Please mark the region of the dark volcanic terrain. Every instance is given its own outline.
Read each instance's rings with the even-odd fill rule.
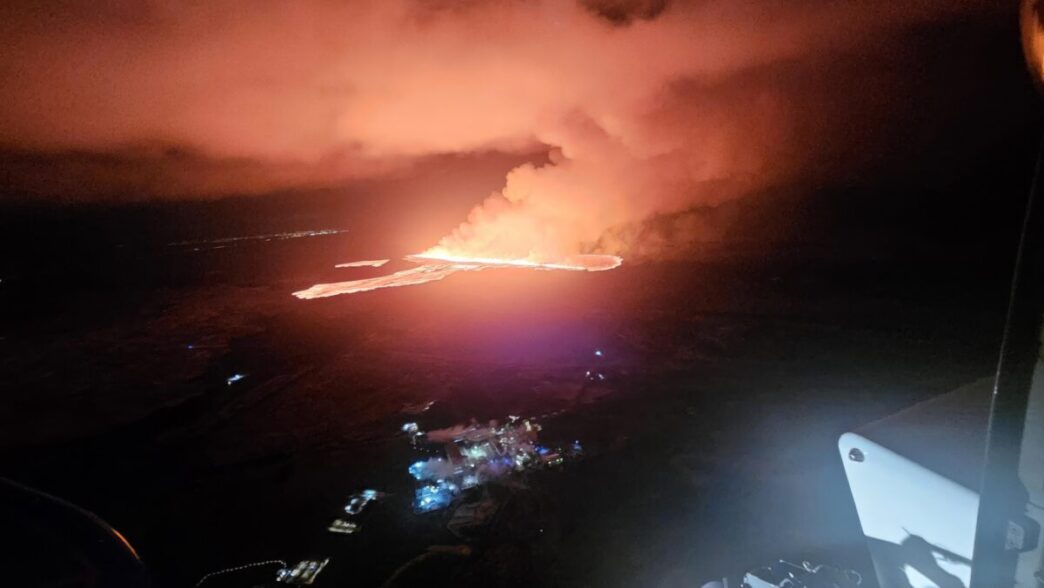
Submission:
[[[329,556],[321,585],[379,586],[400,566],[434,546],[464,543],[445,529],[452,510],[417,516],[409,508],[414,483],[405,470],[418,456],[398,430],[409,419],[431,428],[510,415],[542,416],[545,439],[582,442],[586,457],[558,471],[537,472],[498,490],[510,497],[495,527],[470,544],[470,555],[438,553],[418,565],[427,585],[689,586],[780,558],[823,561],[867,571],[868,563],[836,449],[838,435],[991,372],[1001,331],[1006,285],[1004,270],[970,275],[968,267],[900,267],[861,263],[734,260],[630,265],[600,274],[499,270],[455,276],[442,283],[306,302],[289,295],[312,281],[370,275],[390,268],[333,270],[351,239],[341,235],[253,246],[277,256],[288,248],[312,248],[317,263],[299,272],[258,277],[219,272],[213,282],[151,289],[95,321],[64,322],[62,304],[49,316],[14,324],[0,343],[7,409],[0,416],[1,464],[6,475],[83,505],[110,521],[138,547],[160,586],[189,586],[207,571],[251,561]],[[360,533],[341,537],[324,530],[349,495],[368,486],[391,494],[366,513]],[[419,416],[403,414],[403,407],[432,401],[434,407]],[[596,387],[584,379],[587,369],[601,370],[608,378]],[[247,377],[229,386],[225,379],[238,372]],[[75,309],[91,300],[81,292]],[[409,572],[395,585],[411,585]]]

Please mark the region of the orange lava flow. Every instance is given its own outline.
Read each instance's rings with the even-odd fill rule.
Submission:
[[[542,262],[525,259],[505,259],[478,257],[470,257],[427,252],[406,256],[407,260],[423,263],[435,262],[488,267],[514,267],[534,269],[580,271],[605,271],[618,267],[623,262],[620,257],[609,255],[578,255],[567,257],[561,260],[552,262]]]
[[[380,260],[366,260],[343,263],[335,265],[336,268],[347,268],[370,267],[380,267],[391,261],[387,259]]]
[[[544,270],[589,271],[605,271],[618,267],[623,262],[620,257],[609,255],[581,255],[571,256],[555,262],[540,262],[522,259],[473,258],[427,253],[407,256],[406,260],[420,264],[416,267],[382,276],[334,283],[318,284],[292,294],[299,299],[310,299],[365,292],[383,288],[417,285],[440,280],[460,271],[476,271],[499,268],[518,268]],[[339,267],[360,267],[352,264],[340,264]]]

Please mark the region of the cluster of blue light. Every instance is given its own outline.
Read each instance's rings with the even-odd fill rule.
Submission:
[[[416,490],[414,505],[414,510],[419,513],[423,513],[430,512],[444,508],[451,504],[459,489],[455,484],[444,480],[440,480],[433,484],[427,484],[420,487]]]
[[[422,479],[425,462],[419,461],[409,466],[408,471],[415,479],[420,480]]]
[[[475,424],[462,428],[447,445],[447,457],[438,457],[415,462],[407,468],[409,474],[420,484],[415,493],[414,510],[420,514],[447,508],[464,491],[518,472],[534,469],[560,466],[567,458],[580,453],[578,443],[567,449],[546,447],[537,443],[538,432],[543,428],[535,421],[510,415],[507,422],[501,425],[492,420],[487,427]]]

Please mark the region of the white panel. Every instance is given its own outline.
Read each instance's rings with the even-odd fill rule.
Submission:
[[[882,588],[922,588],[938,586],[968,585],[978,506],[978,494],[858,434],[846,433],[838,440],[841,456],[864,534],[871,540],[871,551]],[[856,448],[862,455],[862,461],[850,459],[850,452]],[[896,573],[905,579],[905,585]]]

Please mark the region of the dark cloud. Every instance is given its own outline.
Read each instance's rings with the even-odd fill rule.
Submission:
[[[669,4],[668,0],[583,0],[582,4],[591,12],[615,24],[627,24],[636,19],[650,20],[662,14]]]

